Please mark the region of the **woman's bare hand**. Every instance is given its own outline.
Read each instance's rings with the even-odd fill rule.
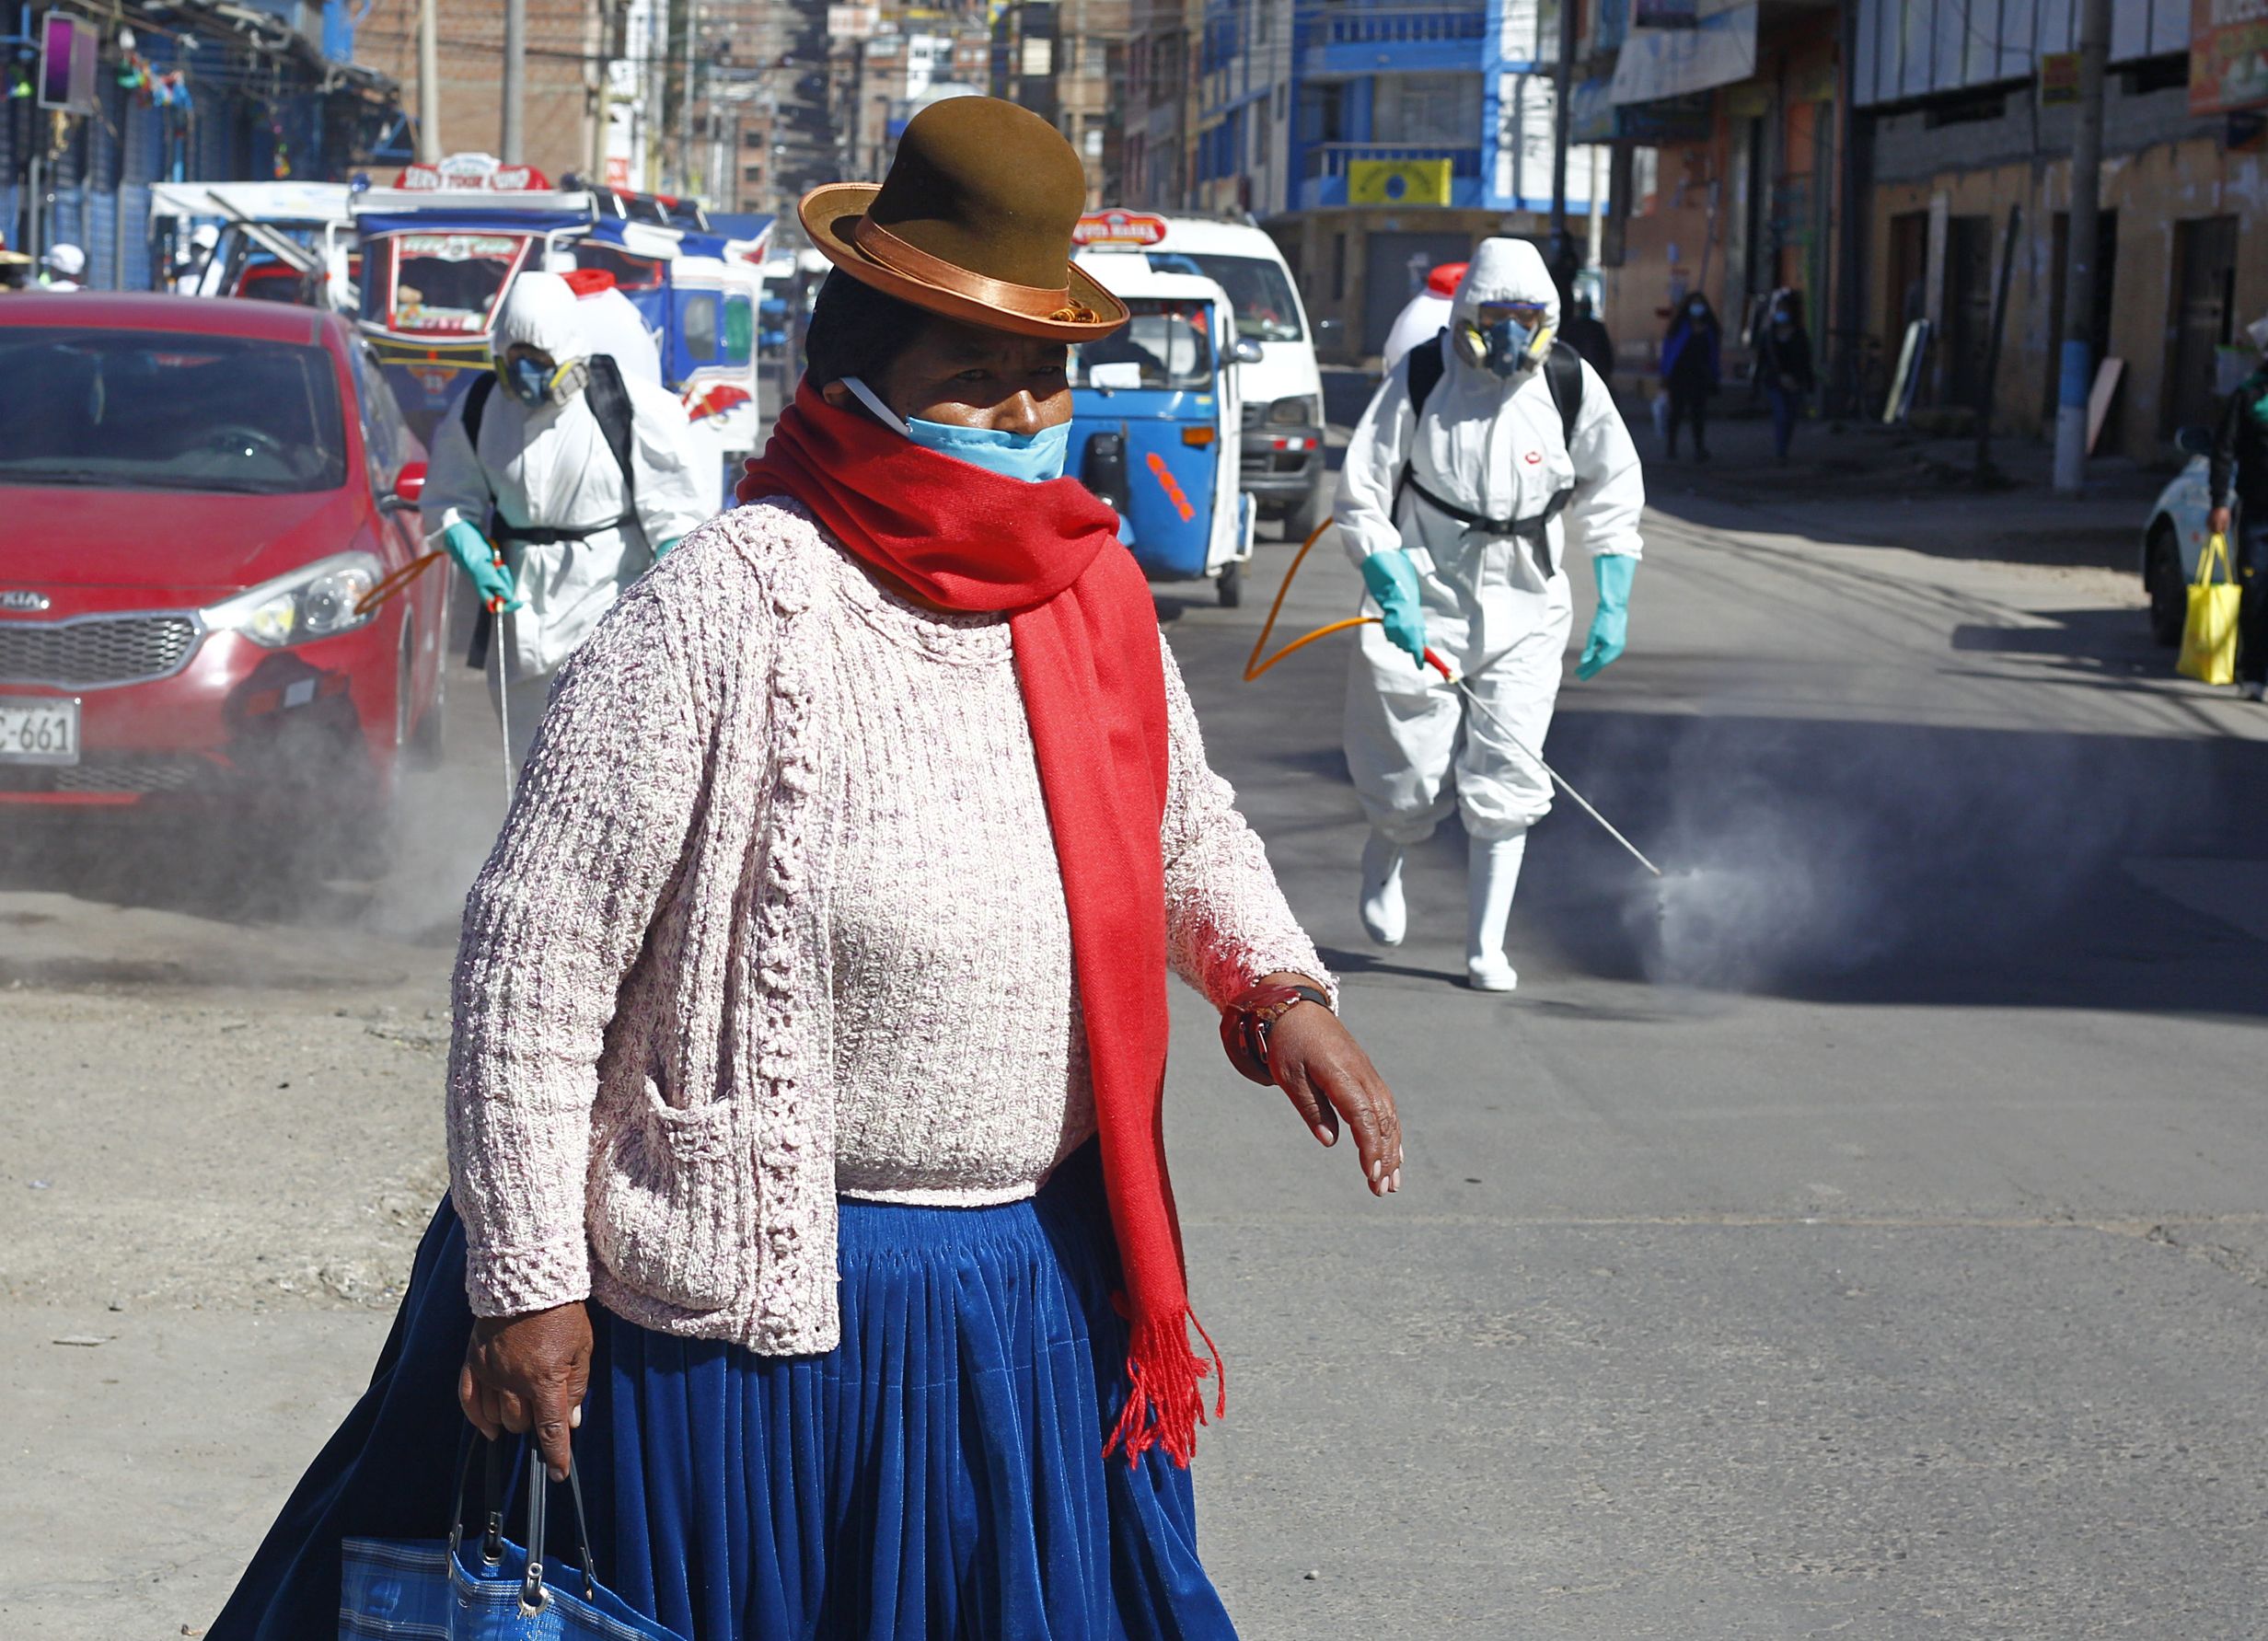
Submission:
[[[1281,1014],[1269,1032],[1269,1056],[1273,1076],[1323,1146],[1335,1144],[1342,1117],[1353,1131],[1365,1179],[1375,1196],[1397,1191],[1403,1158],[1401,1127],[1394,1095],[1362,1048],[1337,1016],[1320,1005],[1302,1002]]]
[[[515,1318],[476,1318],[460,1376],[459,1403],[467,1417],[485,1437],[495,1440],[504,1432],[532,1434],[554,1481],[566,1478],[570,1456],[570,1431],[580,1424],[580,1410],[588,1388],[593,1334],[585,1304],[579,1301]]]

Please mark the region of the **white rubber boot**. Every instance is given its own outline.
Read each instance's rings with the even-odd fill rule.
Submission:
[[[1374,829],[1366,840],[1361,856],[1361,892],[1359,909],[1364,929],[1373,942],[1387,947],[1398,946],[1406,937],[1406,907],[1401,881],[1405,849]]]
[[[1525,831],[1497,840],[1472,839],[1468,854],[1468,909],[1467,978],[1474,990],[1508,993],[1517,988],[1518,976],[1503,951],[1506,927],[1523,861],[1527,837]]]

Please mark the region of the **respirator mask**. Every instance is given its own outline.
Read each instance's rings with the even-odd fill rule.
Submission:
[[[557,365],[523,354],[515,354],[497,361],[496,371],[507,393],[531,410],[548,405],[562,406],[584,389],[588,380],[587,362],[574,359]]]
[[[1506,380],[1536,364],[1549,350],[1555,334],[1542,305],[1524,304],[1484,304],[1478,319],[1461,320],[1452,328],[1452,345],[1459,358],[1465,364]]]

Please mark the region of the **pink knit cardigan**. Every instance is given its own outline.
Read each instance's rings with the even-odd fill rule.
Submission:
[[[500,840],[468,897],[457,975],[447,1113],[453,1196],[468,1236],[468,1289],[477,1315],[515,1315],[591,1296],[632,1323],[665,1333],[732,1341],[770,1355],[826,1351],[837,1343],[829,900],[837,801],[829,704],[814,682],[839,552],[799,507],[770,503],[739,509],[694,532],[619,602],[561,675]],[[1175,967],[1217,1000],[1265,971],[1324,972],[1278,891],[1257,841],[1208,774],[1212,791],[1181,793],[1204,813],[1168,815],[1167,920]],[[1013,919],[1023,884],[978,884]]]

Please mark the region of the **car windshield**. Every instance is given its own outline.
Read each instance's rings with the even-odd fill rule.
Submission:
[[[530,236],[513,234],[408,232],[386,237],[376,261],[376,275],[364,282],[363,317],[394,333],[480,337],[489,330],[492,310],[527,251]]]
[[[1131,317],[1126,327],[1097,341],[1082,344],[1074,352],[1070,366],[1071,385],[1076,387],[1210,389],[1214,369],[1212,306],[1199,299],[1134,298],[1125,301]]]
[[[1151,267],[1161,272],[1186,272],[1213,279],[1224,288],[1233,310],[1240,337],[1264,342],[1302,341],[1304,332],[1296,298],[1282,264],[1264,258],[1230,255],[1150,252]]]
[[[342,410],[333,361],[321,347],[215,336],[93,328],[0,326],[0,483],[277,494],[332,490],[345,484],[346,465]]]

